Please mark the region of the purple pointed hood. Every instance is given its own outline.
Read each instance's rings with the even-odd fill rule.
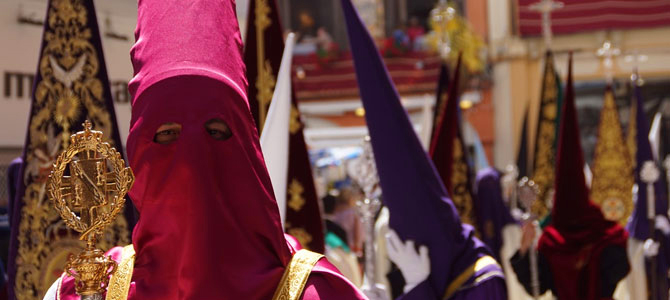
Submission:
[[[417,244],[428,246],[431,264],[431,273],[427,281],[437,295],[443,295],[450,283],[467,268],[472,266],[480,257],[490,255],[490,251],[475,237],[473,227],[461,224],[457,211],[439,177],[431,160],[422,147],[405,110],[401,104],[399,96],[375,45],[350,0],[342,0],[348,35],[362,101],[366,112],[366,118],[382,190],[384,203],[390,210],[390,226],[404,240],[414,240]]]

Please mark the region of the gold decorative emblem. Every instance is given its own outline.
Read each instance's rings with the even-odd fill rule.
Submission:
[[[554,183],[555,146],[556,142],[557,125],[557,121],[559,109],[558,104],[558,87],[557,83],[558,79],[554,66],[553,54],[549,53],[546,57],[545,67],[543,79],[543,88],[541,96],[540,110],[534,162],[533,181],[539,185],[541,193],[538,199],[546,199],[548,192],[552,190]],[[549,211],[545,201],[533,201],[532,212],[540,218],[544,217]]]
[[[288,201],[288,206],[295,211],[300,211],[305,204],[305,200],[302,195],[304,191],[304,187],[302,185],[298,180],[294,178],[291,182],[288,188],[288,192],[291,198]]]
[[[627,211],[626,207],[623,200],[619,198],[607,198],[602,202],[602,206],[601,208],[606,219],[614,221],[619,221],[623,219],[627,219],[626,215]]]
[[[72,129],[80,123],[84,115],[99,129],[105,133],[103,140],[114,145],[111,137],[114,131],[111,115],[106,107],[105,86],[102,80],[100,58],[91,38],[99,33],[88,26],[95,22],[83,0],[50,0],[44,31],[44,42],[40,56],[29,125],[29,136],[25,148],[26,154],[23,180],[25,187],[21,201],[17,240],[16,273],[13,289],[17,300],[41,299],[49,287],[62,273],[66,258],[84,248],[76,233],[68,229],[47,198],[47,179],[57,155],[68,146]],[[102,249],[107,249],[118,244],[128,244],[130,236],[125,218],[117,218],[105,232],[100,241]]]
[[[298,109],[295,105],[292,104],[291,107],[289,128],[290,134],[294,134],[296,133],[302,128],[302,124],[300,120],[300,113]]]
[[[622,226],[625,225],[634,208],[631,191],[634,185],[633,168],[623,136],[618,113],[612,92],[608,91],[605,96],[598,132],[598,140],[595,149],[593,168],[593,179],[591,189],[591,198],[596,204],[600,205],[604,215],[609,220],[619,222]]]
[[[296,227],[297,228],[289,228],[287,231],[290,235],[296,238],[303,247],[308,248],[308,245],[312,242],[313,238],[312,237],[304,228],[300,228]]]
[[[96,248],[97,239],[123,209],[125,201],[124,197],[134,181],[134,176],[117,151],[107,143],[102,142],[102,132],[91,130],[92,124],[87,120],[84,125],[85,130],[72,136],[69,147],[57,158],[48,181],[48,193],[56,209],[67,226],[81,234],[80,240],[86,241],[86,247],[78,256],[70,255],[64,271],[69,275],[75,277],[75,285],[77,293],[82,296],[86,296],[105,293],[110,275],[116,270],[117,264],[111,257],[105,257],[103,251]],[[69,177],[65,174],[69,170]]]
[[[269,60],[265,59],[265,44],[264,33],[267,28],[272,24],[272,20],[268,16],[271,10],[271,8],[266,0],[255,0],[255,23],[256,31],[257,53],[257,76],[256,87],[258,91],[257,96],[259,110],[258,114],[259,120],[259,131],[261,131],[264,125],[268,107],[272,99],[274,87],[276,83],[276,80]]]

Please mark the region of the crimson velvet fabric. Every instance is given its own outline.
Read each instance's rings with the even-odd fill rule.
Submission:
[[[570,57],[565,103],[563,109],[557,157],[556,188],[552,213],[552,224],[546,227],[539,241],[538,250],[549,262],[554,282],[554,287],[560,299],[601,299],[600,290],[600,261],[603,250],[609,246],[625,247],[628,234],[621,226],[604,218],[599,207],[590,201],[583,171],[584,163],[579,134],[572,77],[572,57]]]

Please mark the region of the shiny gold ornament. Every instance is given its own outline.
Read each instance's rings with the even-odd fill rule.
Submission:
[[[134,182],[134,176],[130,168],[126,167],[120,153],[102,140],[102,132],[92,130],[92,124],[87,120],[84,124],[84,131],[72,135],[69,146],[62,152],[55,162],[47,183],[49,196],[59,214],[67,226],[81,233],[80,240],[86,241],[86,248],[76,256],[70,255],[65,271],[70,276],[75,277],[76,292],[82,296],[100,295],[105,292],[110,275],[114,273],[117,267],[116,262],[109,257],[105,257],[103,251],[96,248],[97,239],[123,209],[126,194]],[[69,177],[65,174],[69,168]]]
[[[431,30],[426,36],[427,44],[445,60],[456,61],[460,52],[462,55],[462,61],[469,72],[476,73],[482,71],[485,65],[485,59],[482,55],[482,50],[487,47],[481,37],[473,30],[467,20],[458,14],[455,8],[447,0],[440,0],[435,7],[430,13],[429,22]]]
[[[608,90],[605,95],[604,103],[601,114],[593,166],[593,179],[591,189],[591,197],[595,204],[600,205],[604,215],[607,219],[618,222],[623,226],[627,221],[633,210],[632,191],[634,183],[633,168],[627,146],[624,141],[618,113],[612,92]]]
[[[430,13],[429,22],[430,26],[433,31],[434,47],[444,60],[448,60],[451,50],[451,36],[450,32],[454,31],[456,24],[455,20],[456,14],[456,10],[451,6],[449,6],[446,0],[440,0],[434,9]]]

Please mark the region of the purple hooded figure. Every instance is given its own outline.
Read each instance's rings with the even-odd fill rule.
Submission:
[[[517,222],[512,216],[509,209],[505,204],[503,199],[501,183],[501,176],[500,172],[493,168],[489,167],[481,170],[477,173],[476,180],[476,191],[475,206],[478,225],[480,229],[482,241],[491,249],[495,258],[500,262],[500,251],[503,245],[503,239],[502,232],[504,227],[509,224],[516,224]]]
[[[633,195],[636,199],[634,211],[627,225],[627,229],[630,233],[629,252],[630,256],[630,247],[637,242],[641,245],[645,241],[653,238],[658,244],[657,255],[646,255],[646,280],[649,286],[641,288],[650,292],[653,284],[656,296],[649,295],[650,299],[668,299],[668,276],[670,252],[670,228],[667,217],[668,205],[666,188],[662,176],[653,184],[654,190],[654,208],[655,212],[654,225],[651,225],[648,215],[648,196],[647,185],[641,173],[646,163],[656,164],[653,157],[650,142],[648,138],[649,132],[649,122],[645,114],[640,89],[634,84],[633,105],[637,106],[635,118],[636,125],[635,132],[628,132],[635,136],[636,146],[634,155],[636,159],[635,168],[635,182],[637,186],[637,193]],[[636,265],[634,256],[631,260],[631,264]],[[633,276],[637,273],[632,271]],[[652,283],[654,276],[656,280]]]
[[[383,195],[383,201],[390,211],[389,226],[397,235],[391,233],[389,255],[403,273],[407,283],[402,299],[507,299],[504,277],[501,268],[491,254],[490,250],[475,236],[473,227],[462,223],[431,160],[423,149],[380,56],[379,52],[357,13],[350,0],[342,0],[348,35],[362,101],[366,111],[365,115]],[[413,244],[420,245],[418,255]],[[404,254],[394,258],[392,252]],[[415,276],[414,271],[419,271],[423,276]]]

